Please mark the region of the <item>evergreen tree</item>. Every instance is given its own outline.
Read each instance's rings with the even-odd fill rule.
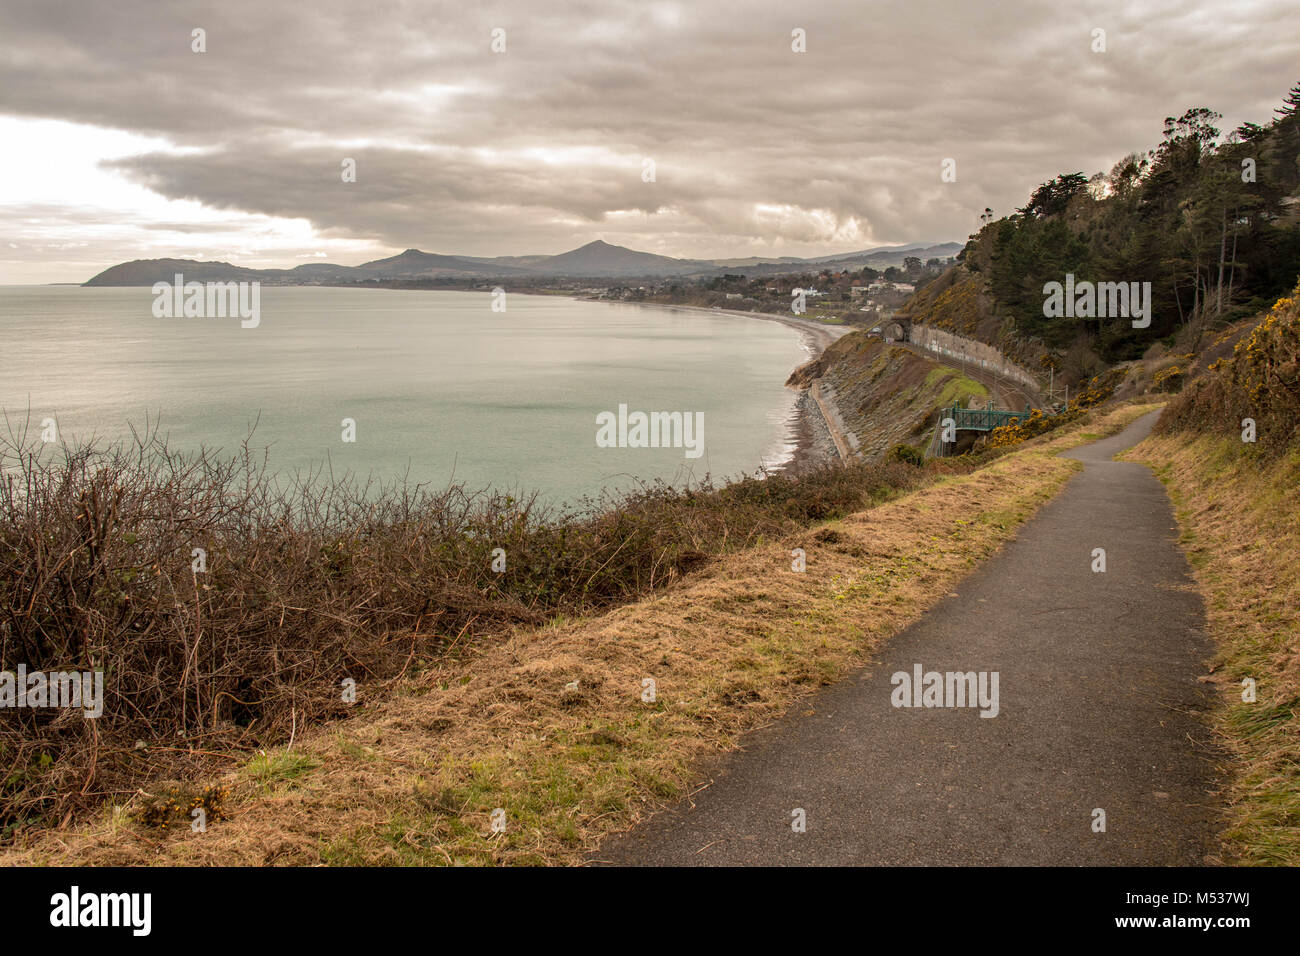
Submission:
[[[1036,188],[1023,210],[987,225],[981,234],[988,242],[971,241],[962,252],[966,267],[985,275],[996,312],[1010,320],[1016,331],[1058,349],[1068,347],[1083,337],[1110,361],[1139,357],[1153,342],[1190,328],[1192,347],[1201,333],[1254,312],[1291,288],[1300,272],[1300,231],[1289,201],[1300,187],[1300,86],[1295,87],[1269,126],[1245,123],[1220,144],[1219,113],[1201,106],[1166,120],[1162,142],[1144,156],[1132,153],[1113,166],[1104,189],[1080,173],[1063,174]],[[1139,330],[1113,317],[1077,318],[1043,315],[1044,283],[1063,280],[1068,272],[1080,281],[1151,282],[1151,327]]]
[[[1300,108],[1300,83],[1292,88],[1284,99],[1284,106],[1275,110],[1279,117],[1288,117],[1296,115]]]

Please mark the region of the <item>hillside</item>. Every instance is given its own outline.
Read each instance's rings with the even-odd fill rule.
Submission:
[[[80,722],[46,728],[41,739],[10,740],[57,754],[46,779],[63,770],[58,814],[91,801],[82,792],[88,769],[101,784],[117,759],[165,761],[190,740],[200,743],[184,783],[160,778],[156,767],[109,788],[107,811],[81,814],[59,829],[24,820],[0,851],[4,864],[36,863],[226,865],[577,863],[610,832],[627,828],[662,801],[692,792],[700,781],[700,761],[736,747],[741,734],[791,711],[808,694],[864,665],[878,648],[946,596],[1060,490],[1079,466],[1043,445],[1003,457],[983,469],[941,474],[906,465],[860,466],[802,483],[776,478],[730,487],[720,499],[732,520],[761,499],[787,514],[806,506],[800,520],[764,525],[761,535],[717,535],[695,559],[692,573],[621,607],[518,619],[514,627],[428,647],[408,673],[405,645],[392,654],[392,681],[369,679],[355,707],[342,707],[312,644],[311,675],[266,667],[298,689],[297,734],[292,743],[282,688],[245,687],[277,726],[256,723],[257,741],[245,740],[222,720],[220,737],[205,726],[191,737],[142,731],[129,711],[105,713],[102,732],[126,743],[118,748],[58,750],[57,741],[87,732]],[[579,579],[633,549],[651,566],[661,543],[645,548],[633,541],[635,516],[624,512],[601,524],[617,552],[590,554]],[[682,538],[699,548],[700,522],[712,499],[695,495],[649,516],[646,528],[667,538],[673,514],[680,508]],[[349,648],[376,667],[375,649],[391,645],[396,632],[363,626],[348,629]],[[210,808],[208,831],[198,840],[168,811],[201,803]],[[1142,410],[1124,409],[1087,424],[1097,433],[1116,431]],[[494,834],[487,824],[494,807],[508,808],[509,828]],[[792,547],[807,551],[807,573],[787,573]],[[334,582],[359,575],[357,564],[330,562]],[[283,661],[301,624],[290,619],[291,631],[276,631]],[[319,691],[327,706],[306,720],[302,707]],[[656,675],[658,696],[647,701],[640,693],[646,674]],[[52,782],[34,774],[18,784],[36,791]],[[152,669],[118,679],[158,680]],[[427,626],[454,636],[457,622]],[[230,759],[199,761],[220,747]],[[587,554],[585,541],[563,554]],[[262,673],[261,664],[230,673]],[[456,558],[455,566],[488,565]],[[441,578],[422,572],[422,585]],[[212,706],[228,709],[227,694]]]
[[[1258,312],[1291,287],[1300,271],[1300,86],[1295,87],[1267,125],[1245,123],[1225,135],[1216,125],[1220,115],[1202,106],[1166,120],[1161,143],[1146,153],[1121,157],[1107,174],[1064,173],[1037,187],[1020,210],[982,225],[947,273],[923,286],[900,311],[904,316],[989,342],[1030,368],[1055,368],[1057,379],[1076,386],[1117,363],[1141,359],[1154,349],[1195,356],[1225,329]],[[1063,282],[1124,284],[1149,291],[1149,325],[1135,328],[1130,315],[1108,315],[1100,302],[1080,299],[1061,315],[1048,314],[1046,286]]]
[[[1210,629],[1217,647],[1213,681],[1221,700],[1212,721],[1231,753],[1232,774],[1227,796],[1229,811],[1225,836],[1234,863],[1300,866],[1300,611],[1300,507],[1294,493],[1300,478],[1300,286],[1281,299],[1167,406],[1154,436],[1129,453],[1129,459],[1150,465],[1165,483],[1176,506],[1183,545],[1206,603]]]
[[[823,400],[834,405],[833,413],[850,437],[849,444],[868,461],[878,460],[898,444],[927,447],[938,409],[954,404],[983,403],[989,396],[984,386],[961,375],[960,371],[930,360],[910,350],[888,344],[863,332],[854,332],[836,341],[816,360],[796,369],[786,385],[804,389],[819,384]]]

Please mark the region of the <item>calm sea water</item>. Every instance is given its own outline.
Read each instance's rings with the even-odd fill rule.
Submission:
[[[156,415],[174,447],[236,450],[256,422],[253,446],[269,447],[271,468],[286,472],[328,462],[334,470],[389,479],[402,476],[441,487],[454,480],[476,486],[539,491],[555,502],[655,478],[681,483],[704,476],[732,477],[787,457],[794,396],[783,380],[807,355],[797,332],[779,323],[650,307],[575,301],[557,297],[509,295],[507,312],[492,312],[488,293],[262,287],[260,327],[244,330],[237,318],[154,318],[149,288],[0,287],[0,406],[11,422],[55,418],[63,441],[121,438]],[[687,460],[682,449],[597,448],[596,415],[624,403],[630,410],[704,412],[703,457]],[[356,421],[354,444],[342,441],[344,418]]]

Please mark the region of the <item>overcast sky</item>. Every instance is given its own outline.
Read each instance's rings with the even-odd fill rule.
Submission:
[[[1295,0],[1126,0],[1114,3],[946,0],[891,2],[461,2],[221,2],[0,0],[0,283],[79,281],[121,260],[169,256],[225,260],[260,268],[324,260],[353,264],[409,248],[474,255],[556,253],[598,239],[672,256],[818,255],[914,241],[965,240],[986,205],[1002,215],[1023,204],[1034,185],[1062,171],[1106,171],[1123,153],[1156,145],[1164,117],[1201,104],[1223,112],[1225,132],[1245,119],[1264,123],[1300,74],[1300,9]],[[355,159],[357,182],[342,182],[343,159]],[[956,160],[956,183],[940,181],[946,158]],[[206,53],[191,50],[193,29],[206,31]],[[492,52],[492,29],[505,30],[505,52]],[[1105,29],[1106,52],[1092,52],[1094,29]],[[806,31],[806,53],[791,50],[795,29]],[[644,160],[654,160],[655,182],[643,182]]]

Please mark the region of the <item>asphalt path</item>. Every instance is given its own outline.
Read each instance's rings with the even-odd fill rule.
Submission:
[[[1218,821],[1213,748],[1202,716],[1212,701],[1204,676],[1212,653],[1201,603],[1176,540],[1176,523],[1164,488],[1145,466],[1110,460],[1150,432],[1154,412],[1115,436],[1069,452],[1086,467],[997,554],[917,622],[883,645],[870,667],[800,702],[789,716],[744,738],[743,747],[706,767],[708,785],[629,832],[607,840],[593,860],[632,865],[1186,865],[1206,862]],[[986,674],[986,706],[895,706],[904,685],[892,675],[912,675],[925,672]],[[994,672],[998,679],[997,714],[989,704]],[[1095,548],[1105,549],[1105,571],[1096,571]]]

